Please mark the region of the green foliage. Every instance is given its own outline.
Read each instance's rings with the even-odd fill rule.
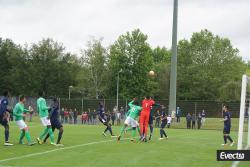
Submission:
[[[23,69],[27,67],[27,62],[26,64],[25,60],[27,57],[24,50],[22,50],[21,46],[14,44],[13,40],[8,39],[4,39],[6,40],[0,38],[0,77],[1,75],[0,88],[2,90],[7,89],[12,91],[13,92],[21,92],[20,88],[23,89],[22,85],[18,85],[25,80],[23,79],[28,76],[27,72],[23,70]]]
[[[152,51],[149,45],[146,41],[148,37],[138,29],[137,29],[131,32],[129,32],[120,36],[116,42],[110,47],[110,52],[108,64],[109,74],[108,79],[109,83],[108,84],[107,95],[110,97],[115,97],[116,89],[117,76],[119,71],[122,70],[120,74],[120,97],[124,98],[135,97],[142,97],[146,95],[152,94],[156,86],[153,80],[149,78],[148,73],[153,67],[153,60]]]
[[[81,64],[82,68],[80,73],[79,74],[79,78],[81,82],[82,83],[77,86],[84,91],[85,95],[86,95],[91,98],[95,98],[97,99],[103,97],[104,92],[106,84],[105,83],[106,76],[107,70],[106,64],[107,58],[107,53],[106,48],[102,46],[101,41],[102,40],[97,40],[93,39],[93,40],[88,42],[87,47],[88,48],[82,51]]]
[[[1,42],[0,52],[1,64],[1,74],[3,82],[1,82],[0,89],[10,89],[13,95],[23,94],[36,96],[39,90],[44,90],[48,96],[53,95],[62,96],[66,94],[68,89],[68,85],[76,85],[77,83],[75,75],[79,68],[77,63],[78,61],[77,57],[68,53],[64,53],[64,49],[62,45],[56,42],[51,39],[45,39],[41,41],[37,44],[33,44],[30,49],[20,47],[16,45],[11,41],[7,39]]]
[[[157,84],[157,88],[154,93],[155,98],[162,99],[168,99],[169,95],[169,90],[170,84],[169,86],[170,80],[170,66],[171,56],[171,52],[164,47],[163,48],[157,47],[156,48],[152,50],[152,53],[154,61],[154,70],[156,74],[156,78],[155,79]]]
[[[238,50],[233,47],[228,39],[213,35],[212,33],[206,30],[202,30],[202,31],[198,33],[194,33],[190,40],[191,41],[184,40],[180,40],[178,48],[178,97],[181,99],[198,99],[203,100],[207,99],[234,100],[239,100],[240,90],[240,82],[242,74],[245,72],[246,67],[244,63],[238,55]]]
[[[152,48],[147,42],[148,37],[138,29],[122,34],[109,48],[102,45],[102,39],[97,40],[93,39],[89,41],[85,50],[82,50],[80,57],[66,52],[62,44],[49,39],[44,39],[37,43],[23,47],[14,43],[9,39],[4,39],[0,38],[0,73],[1,79],[0,86],[0,90],[9,89],[13,95],[24,94],[33,96],[37,94],[38,90],[44,90],[48,96],[55,95],[62,97],[67,97],[69,86],[74,86],[71,90],[73,98],[83,96],[90,98],[115,98],[118,72],[122,70],[119,74],[120,78],[120,98],[142,97],[150,95],[160,99],[168,99],[169,93],[171,51],[164,47],[160,47]],[[249,65],[242,61],[238,54],[239,51],[233,47],[229,39],[220,37],[213,34],[207,30],[203,30],[193,34],[190,40],[183,39],[179,41],[178,47],[177,98],[188,100],[239,100],[240,96],[241,78],[243,73],[250,74]],[[152,78],[147,74],[151,70],[155,71],[156,75]]]

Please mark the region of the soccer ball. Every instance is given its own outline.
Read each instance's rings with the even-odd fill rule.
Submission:
[[[149,75],[152,76],[156,75],[155,74],[155,72],[151,70],[150,72],[149,70]]]

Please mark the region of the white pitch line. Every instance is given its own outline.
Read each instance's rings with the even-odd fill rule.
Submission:
[[[113,140],[106,140],[93,142],[81,144],[67,147],[64,147],[60,148],[47,151],[41,152],[30,154],[25,155],[17,157],[9,158],[0,160],[0,163],[9,161],[22,159],[31,157],[40,155],[47,154],[53,152],[64,150],[67,150],[75,148],[87,146],[96,144],[105,143],[113,141],[115,141],[115,139],[111,139]],[[122,140],[126,140],[125,138]]]

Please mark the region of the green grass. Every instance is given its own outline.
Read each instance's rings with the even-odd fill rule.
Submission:
[[[100,125],[92,126],[88,125],[84,126],[78,125],[64,125],[65,131],[62,141],[65,146],[65,149],[59,150],[41,155],[26,157],[17,160],[13,160],[2,162],[1,161],[5,159],[57,149],[59,148],[48,145],[50,144],[36,145],[31,147],[24,145],[18,145],[19,130],[14,122],[11,125],[11,136],[10,141],[16,145],[8,148],[0,145],[0,167],[8,166],[23,167],[48,167],[52,166],[69,167],[113,167],[117,166],[124,167],[179,167],[183,166],[192,167],[222,167],[230,166],[231,162],[216,162],[216,150],[221,149],[236,149],[237,146],[225,148],[220,145],[223,142],[221,130],[197,130],[175,129],[166,129],[170,140],[158,141],[159,133],[159,129],[155,129],[153,141],[146,143],[132,143],[128,140],[123,140],[118,143],[116,140],[112,141],[110,137],[104,137],[100,134],[103,131],[104,127]],[[30,124],[31,135],[34,139],[39,135],[42,130],[42,128],[39,122],[36,121]],[[249,167],[250,162],[241,162],[239,166],[242,167]],[[0,143],[3,143],[3,128],[0,128]],[[236,140],[237,132],[233,130],[232,137]],[[114,127],[114,131],[117,135],[119,131],[119,127]],[[90,145],[80,145],[86,143],[94,143]],[[210,124],[208,119],[207,126],[215,126]],[[129,137],[131,135],[127,133],[125,137]],[[106,143],[97,143],[100,141],[104,142]],[[220,128],[223,126],[220,122]],[[55,135],[57,139],[57,131]],[[71,146],[77,146],[72,148]]]

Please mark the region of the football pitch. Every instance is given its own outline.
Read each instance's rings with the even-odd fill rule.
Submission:
[[[176,129],[166,129],[169,136],[168,140],[159,141],[159,129],[155,127],[154,132],[153,140],[148,143],[143,143],[139,142],[133,143],[129,141],[130,133],[125,134],[123,140],[119,142],[109,136],[105,137],[101,135],[102,131],[104,130],[104,126],[100,125],[64,125],[64,134],[62,142],[65,146],[63,147],[56,147],[48,144],[29,146],[17,144],[19,136],[19,131],[15,123],[11,123],[10,136],[10,141],[16,145],[11,147],[0,146],[0,167],[48,167],[52,166],[69,167],[112,167],[116,166],[127,167],[164,167],[179,167],[183,166],[192,167],[228,167],[233,163],[229,162],[216,162],[216,150],[221,149],[236,149],[236,146],[230,147],[224,147],[220,145],[223,142],[221,130],[198,130]],[[39,135],[42,130],[42,128],[39,122],[35,121],[36,122],[29,123],[31,135],[34,140]],[[238,167],[249,167],[250,163],[248,162],[241,162]],[[3,143],[3,129],[1,126],[0,131],[0,143]],[[114,125],[113,130],[115,134],[118,134],[120,127]],[[237,132],[233,130],[232,137],[236,140]],[[57,130],[55,133],[55,138],[57,138]]]

